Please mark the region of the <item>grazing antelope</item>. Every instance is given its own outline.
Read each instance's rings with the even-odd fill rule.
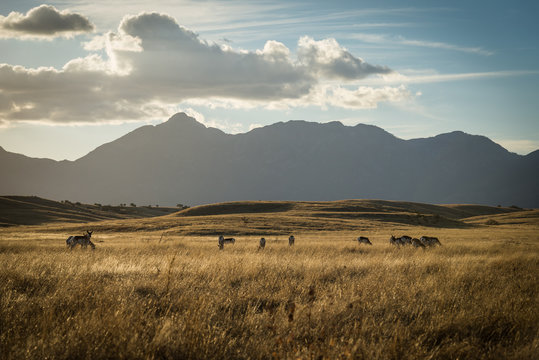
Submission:
[[[224,249],[224,244],[233,244],[235,243],[235,239],[233,238],[224,238],[224,236],[220,235],[218,241],[218,246],[220,250]]]
[[[224,238],[223,236],[219,236],[218,242],[218,246],[219,250],[223,250],[224,248]]]
[[[394,236],[392,234],[389,240],[389,243],[396,246],[404,245],[404,244],[399,236],[399,238],[397,238]]]
[[[419,247],[424,249],[425,247],[425,246],[419,239],[415,238],[411,239],[411,245],[417,248]]]
[[[295,237],[292,235],[291,235],[288,240],[289,242],[289,246],[293,246],[295,241]]]
[[[67,240],[66,238],[66,246],[71,246],[71,245],[73,241],[74,236],[69,236]]]
[[[404,235],[400,237],[401,242],[403,245],[407,245],[411,244],[411,242],[412,238],[410,236]]]
[[[422,236],[420,239],[421,242],[426,246],[437,246],[435,245],[441,246],[441,244],[437,237]]]
[[[266,242],[265,238],[262,237],[260,240],[258,250],[263,250],[265,248]]]
[[[66,246],[70,247],[71,251],[76,245],[80,244],[82,249],[83,248],[87,248],[88,245],[90,245],[93,251],[95,249],[95,245],[92,243],[90,239],[93,232],[94,231],[87,231],[87,233],[81,236],[70,236],[66,241]]]
[[[372,245],[372,244],[368,238],[366,237],[361,236],[357,238],[358,244],[362,244],[363,243],[368,245]]]

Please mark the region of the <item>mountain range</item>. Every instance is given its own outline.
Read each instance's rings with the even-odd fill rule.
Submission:
[[[230,135],[214,128],[209,128],[180,112],[162,124],[143,126],[114,141],[100,146],[75,162],[32,158],[6,151],[0,147],[0,194],[33,195],[55,199],[108,204],[126,203],[172,205],[179,203],[192,205],[239,200],[300,200],[385,199],[432,203],[473,203],[491,205],[516,205],[524,207],[539,207],[539,149],[525,156],[512,153],[484,136],[471,135],[458,131],[427,138],[407,140],[400,139],[376,126],[361,124],[351,127],[338,122],[320,123],[301,121],[280,122],[241,134]]]

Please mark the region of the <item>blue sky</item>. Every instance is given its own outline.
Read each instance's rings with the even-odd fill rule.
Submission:
[[[73,160],[141,125],[160,123],[177,111],[185,111],[205,124],[230,133],[246,132],[255,127],[293,119],[323,122],[338,120],[348,125],[363,123],[377,125],[404,139],[432,136],[455,130],[487,136],[513,152],[526,154],[539,148],[539,46],[537,41],[539,6],[536,1],[406,1],[155,1],[52,1],[48,3],[6,0],[0,2],[0,147],[30,156]]]

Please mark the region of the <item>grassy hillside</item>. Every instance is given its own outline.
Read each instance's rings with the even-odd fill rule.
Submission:
[[[377,200],[342,200],[340,201],[308,202],[278,201],[249,201],[222,203],[199,206],[187,209],[177,214],[179,216],[223,215],[234,214],[264,213],[285,212],[292,212],[341,213],[373,214],[390,213],[401,213],[431,215],[436,215],[452,219],[460,219],[473,216],[509,213],[521,210],[514,208],[459,204],[460,205],[436,205],[410,202]]]
[[[295,232],[336,231],[367,231],[388,227],[412,225],[425,228],[464,229],[484,225],[490,216],[525,216],[532,216],[534,212],[514,209],[472,205],[435,205],[375,200],[344,200],[329,202],[269,202],[263,201],[235,202],[198,206],[155,218],[99,221],[91,224],[92,229],[102,232],[112,232],[157,231],[169,234],[201,236],[215,236],[219,234],[238,235],[269,235],[282,236]],[[71,224],[50,224],[46,230],[77,232],[85,230],[81,225]]]
[[[59,202],[45,199],[34,196],[0,196],[0,226],[25,225],[35,225],[54,222],[69,222],[78,223],[96,221],[110,219],[122,219],[160,216],[179,210],[175,208],[151,207],[142,207],[99,205],[91,205],[78,203],[64,202]]]

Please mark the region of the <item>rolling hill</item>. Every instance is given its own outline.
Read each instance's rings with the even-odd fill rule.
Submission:
[[[144,126],[110,143],[103,145],[76,161],[57,161],[30,158],[0,149],[0,165],[3,171],[0,180],[0,194],[38,195],[42,197],[84,202],[153,204],[172,205],[179,202],[192,205],[241,200],[313,200],[324,201],[355,198],[372,198],[429,203],[474,203],[488,205],[516,205],[524,207],[539,207],[539,157],[537,152],[524,156],[511,153],[485,137],[466,134],[458,131],[424,139],[402,140],[375,126],[361,124],[352,127],[336,122],[322,124],[300,121],[277,123],[242,134],[231,135],[213,128],[208,128],[184,114],[176,114],[166,122],[155,126]]]
[[[82,223],[113,219],[117,220],[122,219],[147,218],[171,213],[180,210],[176,208],[156,207],[134,207],[102,205],[92,205],[77,203],[65,202],[59,202],[41,198],[34,196],[0,196],[0,227],[4,226],[23,225],[35,225],[61,222]]]
[[[161,216],[142,218],[129,218],[111,217],[107,219],[82,219],[79,214],[71,219],[71,223],[62,222],[60,217],[53,218],[43,229],[47,231],[76,232],[87,226],[99,233],[155,232],[191,236],[216,236],[220,234],[239,235],[270,235],[281,236],[292,233],[355,231],[384,231],[389,228],[404,228],[413,227],[439,229],[465,229],[486,226],[489,219],[497,219],[496,223],[526,223],[538,225],[539,221],[539,210],[531,210],[473,205],[434,205],[418,203],[377,200],[344,200],[324,202],[260,201],[249,201],[231,202],[197,206]]]

